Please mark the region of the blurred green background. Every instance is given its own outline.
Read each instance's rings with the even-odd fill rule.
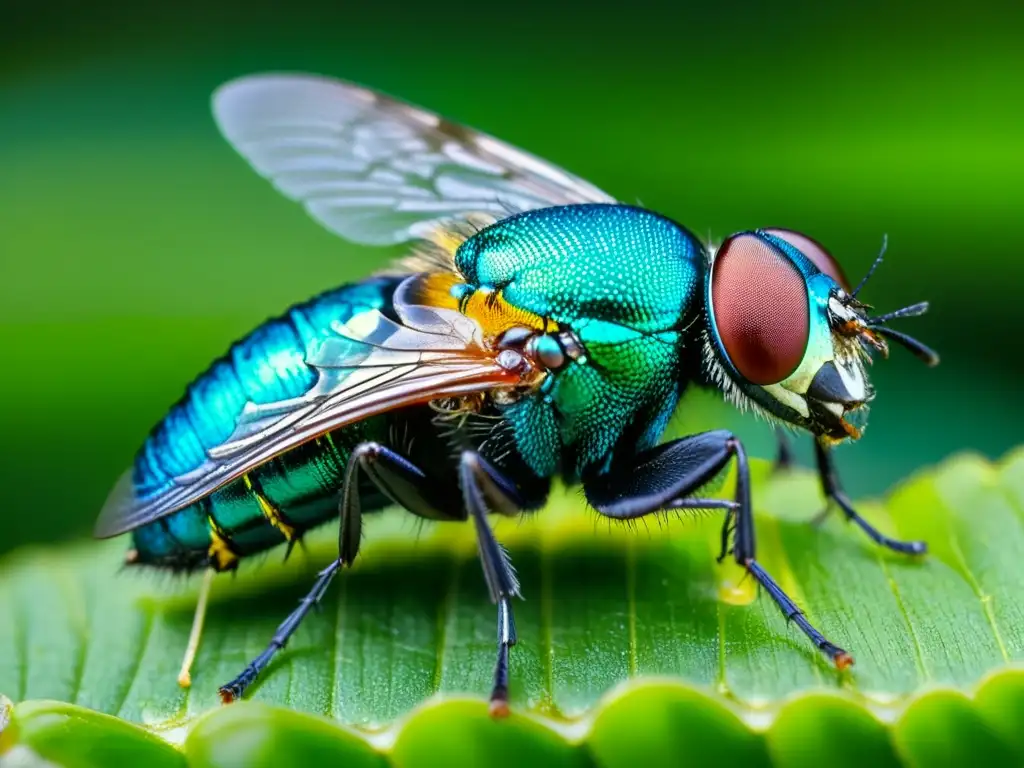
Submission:
[[[153,423],[206,364],[256,323],[315,292],[364,274],[399,252],[356,248],[322,230],[251,171],[217,134],[209,112],[209,93],[227,78],[262,69],[308,70],[358,80],[503,138],[586,177],[624,201],[639,201],[716,240],[742,227],[786,226],[807,232],[830,246],[854,281],[864,273],[888,232],[889,257],[863,296],[882,310],[929,298],[932,314],[900,325],[939,349],[944,363],[930,371],[899,350],[873,372],[879,393],[866,437],[838,457],[852,496],[878,493],[915,468],[967,447],[995,457],[1017,442],[1023,420],[1018,295],[1024,283],[1024,4],[939,1],[923,11],[870,1],[847,11],[834,4],[710,3],[668,11],[639,5],[469,4],[350,4],[313,0],[277,4],[226,2],[76,4],[62,1],[4,7],[0,38],[0,463],[4,551],[25,542],[79,536],[89,530],[107,491]],[[766,426],[723,407],[707,417],[748,437],[754,454],[771,455],[772,438]]]

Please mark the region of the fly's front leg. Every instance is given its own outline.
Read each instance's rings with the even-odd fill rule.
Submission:
[[[690,495],[697,492],[723,470],[730,460],[736,459],[737,479],[734,500],[728,507],[722,535],[722,550],[719,561],[729,554],[767,591],[789,621],[793,622],[837,668],[844,669],[853,663],[852,657],[843,649],[827,640],[807,619],[793,601],[757,561],[750,488],[749,464],[742,443],[728,431],[718,430],[688,437],[645,451],[630,467],[620,467],[605,475],[585,479],[584,487],[588,500],[601,514],[618,519],[630,519],[679,507],[696,508],[717,500],[690,499]]]
[[[226,703],[241,697],[245,691],[268,665],[273,657],[287,642],[309,612],[319,603],[341,566],[351,566],[358,554],[360,542],[362,514],[358,489],[359,476],[363,473],[390,499],[415,514],[432,519],[452,519],[452,513],[433,500],[434,496],[429,490],[426,475],[417,467],[400,455],[378,443],[362,443],[353,450],[347,465],[339,503],[340,528],[339,535],[339,557],[321,572],[309,593],[301,600],[299,605],[277,629],[267,648],[235,679],[220,688],[221,699]]]
[[[900,553],[917,555],[924,554],[927,550],[927,545],[921,541],[900,541],[885,536],[856,512],[848,498],[841,488],[830,450],[820,441],[815,440],[816,462],[823,490],[828,504],[835,503],[843,512],[847,520],[855,523],[877,544]],[[829,512],[827,507],[825,513]]]
[[[481,563],[492,600],[498,607],[497,642],[497,659],[494,675],[494,682],[490,698],[490,714],[494,717],[508,716],[509,650],[517,641],[511,599],[520,596],[519,584],[507,553],[496,540],[486,518],[488,500],[504,514],[512,514],[524,508],[514,485],[480,455],[470,450],[462,453],[460,465],[460,479],[466,508],[473,519],[477,534]]]

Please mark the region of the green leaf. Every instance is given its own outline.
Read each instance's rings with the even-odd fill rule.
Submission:
[[[409,516],[389,512],[368,521],[363,553],[254,687],[247,701],[222,707],[216,690],[257,654],[333,552],[334,532],[326,529],[287,564],[272,558],[216,580],[190,690],[175,681],[190,627],[198,582],[119,568],[125,542],[95,542],[18,551],[0,563],[0,690],[18,705],[0,708],[0,753],[70,766],[108,765],[114,754],[144,765],[234,766],[343,764],[363,766],[502,765],[677,766],[682,755],[750,766],[941,765],[982,752],[1010,765],[1024,762],[1024,609],[1020,554],[1024,549],[1024,449],[996,464],[965,454],[908,480],[882,501],[863,501],[859,511],[888,534],[928,540],[932,553],[917,561],[882,550],[834,514],[818,528],[807,523],[823,504],[815,476],[805,470],[772,476],[764,463],[754,467],[759,558],[827,636],[852,651],[857,663],[849,674],[836,673],[733,564],[717,565],[720,517],[659,521],[635,529],[595,522],[573,491],[556,495],[548,509],[527,521],[498,520],[496,534],[509,547],[526,595],[515,607],[520,643],[513,649],[512,718],[496,722],[487,717],[486,697],[493,672],[495,610],[487,599],[471,527],[447,524],[422,529]]]
[[[185,768],[187,763],[183,755],[156,736],[143,729],[112,717],[77,706],[59,702],[43,700],[23,703],[16,710],[17,740],[8,753],[28,752],[49,763],[72,768],[88,768],[119,765],[144,765],[148,768]]]

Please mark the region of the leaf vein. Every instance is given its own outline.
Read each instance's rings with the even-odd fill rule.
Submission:
[[[986,593],[980,582],[971,569],[964,554],[958,537],[952,525],[947,523],[946,528],[948,544],[959,566],[959,570],[978,598],[1004,662],[1008,662],[1010,657],[998,627],[992,604],[991,596]],[[942,503],[948,521],[954,516],[954,512],[943,499]]]
[[[453,621],[457,599],[457,592],[459,581],[459,559],[453,552],[449,562],[448,577],[448,588],[438,608],[438,622],[434,672],[432,684],[434,693],[440,693],[442,685],[448,638],[448,624]]]
[[[133,684],[141,668],[141,664],[149,645],[155,620],[154,612],[151,606],[146,606],[142,612],[145,617],[137,653],[130,673],[126,677],[123,693],[120,695],[117,707],[112,709],[113,713],[119,716],[127,701]]]
[[[24,700],[27,695],[28,679],[28,633],[27,629],[29,618],[29,611],[23,608],[18,590],[12,590],[12,611],[14,615],[15,638],[19,667],[18,701]],[[25,621],[18,621],[19,614],[24,616]]]
[[[337,692],[339,681],[339,670],[341,665],[342,635],[344,628],[344,614],[347,603],[348,581],[344,574],[340,574],[337,596],[334,626],[332,634],[333,646],[330,657],[331,665],[330,685],[327,694],[327,705],[325,710],[328,715],[336,719],[340,718],[339,705],[339,699]]]
[[[80,694],[88,645],[88,623],[87,614],[84,607],[87,596],[82,594],[80,581],[72,579],[62,579],[62,592],[64,596],[77,640],[76,655],[69,699],[69,703],[77,703]]]
[[[716,600],[716,606],[718,622],[718,672],[717,689],[725,695],[730,695],[729,687],[727,679],[726,650],[726,627],[725,606],[723,600]]]
[[[876,556],[900,612],[908,628],[914,650],[915,662],[922,680],[932,680],[932,675],[926,663],[919,635],[907,609],[900,590],[881,552],[877,552]]]

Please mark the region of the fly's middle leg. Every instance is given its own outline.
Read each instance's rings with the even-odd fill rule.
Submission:
[[[492,717],[506,717],[509,713],[508,697],[509,675],[509,650],[517,641],[511,599],[520,596],[519,584],[507,552],[496,540],[486,519],[488,501],[507,515],[523,507],[513,484],[485,459],[473,451],[464,451],[460,463],[460,478],[465,505],[475,525],[482,568],[492,601],[497,605],[497,656],[489,710]]]
[[[348,462],[339,501],[339,557],[321,572],[309,593],[301,600],[299,605],[279,626],[266,649],[233,680],[220,688],[221,699],[226,703],[241,697],[267,666],[278,651],[283,648],[306,616],[322,598],[341,566],[351,566],[358,554],[361,536],[362,510],[359,495],[359,478],[365,474],[383,494],[395,503],[418,515],[432,519],[463,519],[442,504],[437,503],[428,486],[426,474],[398,453],[378,443],[366,442],[355,447]]]

